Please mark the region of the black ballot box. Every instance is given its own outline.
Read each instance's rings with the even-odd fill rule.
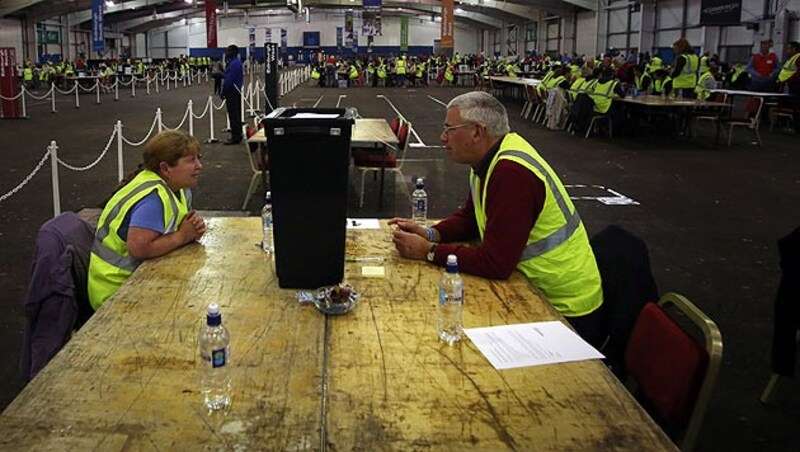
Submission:
[[[266,135],[273,208],[273,227],[276,272],[280,287],[310,289],[338,283],[343,281],[349,166],[351,134],[356,110],[339,108],[278,108],[263,120]]]

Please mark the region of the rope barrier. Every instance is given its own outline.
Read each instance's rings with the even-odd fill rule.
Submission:
[[[92,168],[98,164],[107,153],[117,133],[116,127],[115,127],[104,149],[98,157],[94,161],[87,165],[82,167],[70,165],[61,159],[57,157],[58,163],[67,168],[73,171],[83,172],[88,170]]]
[[[131,146],[137,147],[145,143],[149,139],[155,128],[158,122],[158,115],[156,115],[146,136],[142,140],[135,142],[130,141],[122,135],[122,140],[127,144]]]
[[[31,173],[30,173],[15,187],[11,190],[0,197],[0,202],[2,202],[9,198],[18,192],[22,188],[29,183],[32,178],[41,170],[41,168],[50,156],[50,150],[48,149]]]
[[[184,113],[183,117],[180,123],[177,127],[173,128],[168,127],[162,124],[163,128],[167,130],[174,131],[179,130],[183,125],[187,118],[191,109],[187,108]]]

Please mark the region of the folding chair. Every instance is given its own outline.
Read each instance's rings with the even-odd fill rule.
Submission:
[[[268,161],[261,157],[258,144],[250,144],[246,138],[243,141],[252,173],[252,176],[241,209],[245,211],[251,197],[255,191],[257,186],[258,180],[263,177],[268,177]],[[245,137],[250,138],[255,134],[256,129],[245,126],[243,131]]]
[[[723,113],[720,107],[709,107],[705,108],[701,108],[695,109],[692,113],[692,118],[693,122],[706,121],[710,121],[714,128],[715,134],[720,124],[720,119]],[[712,102],[725,103],[727,99],[727,93],[712,93],[708,100]],[[694,137],[696,138],[697,134],[697,126],[693,126]]]
[[[410,200],[410,194],[403,178],[402,167],[409,144],[412,130],[412,126],[410,122],[403,122],[398,132],[398,147],[396,155],[371,152],[353,152],[353,165],[355,169],[361,172],[361,179],[359,193],[359,207],[363,207],[364,203],[365,183],[366,176],[368,172],[372,172],[376,174],[382,170],[396,173],[396,177],[404,183],[402,184]]]
[[[716,324],[685,297],[674,293],[666,293],[657,303],[647,303],[640,313],[631,335],[626,352],[625,361],[629,377],[627,386],[650,410],[652,415],[673,438],[680,438],[679,446],[682,451],[690,451],[694,446],[720,367],[723,347],[721,334]],[[701,344],[678,323],[664,308],[672,304],[703,332],[705,345]]]
[[[788,119],[790,125],[792,124],[793,116],[793,109],[788,107],[783,107],[777,106],[771,109],[772,117],[770,123],[770,131],[773,131],[774,126],[778,119],[781,118]]]
[[[744,117],[726,117],[721,119],[721,122],[729,127],[728,136],[728,147],[731,146],[733,127],[746,127],[754,132],[759,146],[763,145],[762,144],[759,130],[761,112],[764,100],[762,97],[754,96],[747,100],[745,108],[746,116]]]
[[[613,127],[611,117],[610,115],[602,114],[597,114],[592,117],[588,128],[585,135],[585,139],[588,139],[590,135],[594,130],[595,125],[596,121],[606,120],[608,125],[609,133],[609,138],[613,137]]]

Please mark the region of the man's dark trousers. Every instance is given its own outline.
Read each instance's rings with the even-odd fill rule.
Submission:
[[[241,95],[237,90],[233,89],[233,92],[226,95],[226,104],[231,131],[231,142],[240,142],[242,139],[242,129],[241,106]]]

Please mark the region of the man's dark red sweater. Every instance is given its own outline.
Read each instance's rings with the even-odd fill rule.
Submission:
[[[452,244],[447,242],[466,242],[480,240],[471,193],[469,193],[465,204],[453,214],[433,227],[440,233],[442,243],[436,248],[434,264],[445,266],[447,254],[455,254],[458,258],[459,272],[494,279],[507,279],[515,269],[525,247],[530,233],[543,208],[546,195],[544,184],[534,173],[516,162],[501,159],[494,167],[488,187],[484,206],[487,220],[483,241],[475,246]],[[479,193],[483,193],[483,185],[490,165],[504,139],[500,139],[474,171],[482,182]]]

